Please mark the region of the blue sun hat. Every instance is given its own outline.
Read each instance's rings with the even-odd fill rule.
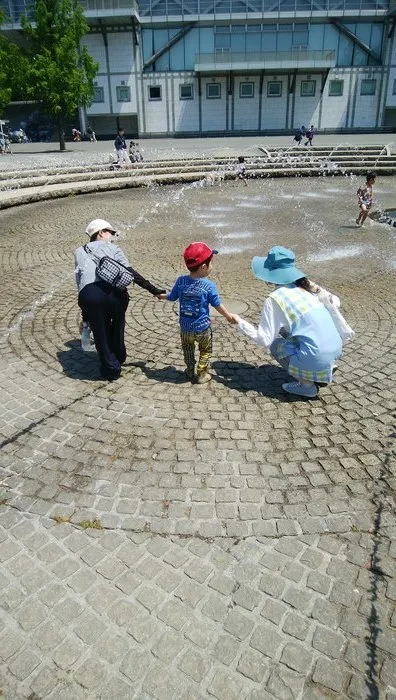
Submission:
[[[287,285],[292,283],[301,278],[305,277],[305,274],[295,266],[295,256],[294,252],[281,246],[274,246],[269,251],[266,257],[255,256],[252,260],[252,269],[253,273],[257,278],[276,285]]]

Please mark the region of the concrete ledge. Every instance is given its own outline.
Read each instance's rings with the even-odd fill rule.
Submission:
[[[198,172],[164,174],[153,176],[143,176],[135,178],[120,173],[121,177],[108,179],[101,182],[96,181],[49,185],[37,191],[37,187],[3,193],[0,199],[0,210],[19,205],[82,194],[95,193],[129,188],[148,187],[154,184],[161,185],[170,185],[196,182],[207,179],[208,185],[213,185],[223,180],[236,180],[235,172],[229,172],[208,174],[208,172],[202,171]],[[254,174],[254,178],[287,177],[312,177],[326,175],[327,171],[322,168],[308,167],[297,170],[289,168],[257,169]],[[353,167],[343,168],[336,167],[327,172],[332,176],[336,175],[355,174],[359,175],[367,173],[367,167],[357,166]],[[380,175],[396,175],[396,167],[380,167],[375,170]]]

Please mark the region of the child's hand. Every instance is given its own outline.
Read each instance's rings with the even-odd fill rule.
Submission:
[[[167,292],[166,292],[156,295],[157,300],[166,300],[167,298]]]
[[[234,324],[238,324],[239,323],[241,319],[240,319],[239,315],[235,314],[233,314],[233,320],[231,321],[230,322]]]

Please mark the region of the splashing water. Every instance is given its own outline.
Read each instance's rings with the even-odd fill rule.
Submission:
[[[309,254],[306,259],[309,261],[318,262],[325,262],[334,260],[338,259],[354,257],[358,256],[367,251],[368,246],[362,245],[356,245],[354,246],[348,246],[330,249],[329,249],[322,253]]]

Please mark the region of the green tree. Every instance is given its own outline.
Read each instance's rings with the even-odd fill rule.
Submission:
[[[32,19],[22,18],[23,33],[28,40],[31,59],[27,73],[27,95],[40,102],[47,113],[55,119],[58,127],[60,150],[65,150],[65,137],[64,130],[66,119],[74,117],[79,107],[91,104],[94,92],[93,82],[98,70],[98,65],[89,54],[87,48],[81,44],[81,39],[90,31],[80,3],[76,0],[37,0]]]
[[[7,36],[0,31],[0,117],[12,99],[23,99],[23,92],[26,67],[26,60],[20,47],[12,43],[8,40]],[[0,9],[0,26],[4,23],[5,19],[4,13]]]

